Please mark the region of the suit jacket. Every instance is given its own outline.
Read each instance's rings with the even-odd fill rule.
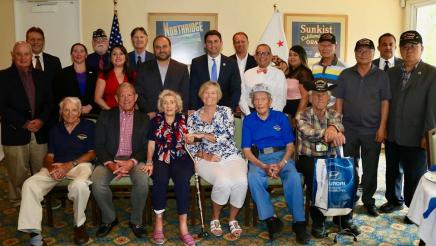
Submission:
[[[241,80],[237,62],[233,59],[221,54],[221,61],[218,82],[221,87],[222,93],[223,95],[221,99],[218,103],[220,105],[227,106],[234,110],[238,106],[241,94]],[[203,104],[198,96],[198,92],[201,85],[205,82],[210,80],[209,68],[208,67],[208,58],[206,54],[193,59],[191,64],[190,85],[190,109],[199,109]]]
[[[388,121],[388,140],[404,146],[416,147],[420,146],[421,137],[425,136],[428,130],[436,127],[436,68],[421,61],[412,73],[403,90],[402,87],[402,73],[401,66],[396,66],[388,70],[392,97],[390,107]]]
[[[100,71],[99,66],[99,61],[100,57],[95,51],[87,56],[86,63],[87,67],[94,71]],[[105,53],[103,56],[104,68],[108,67],[109,63],[109,57],[110,57],[109,53]]]
[[[61,63],[59,58],[55,56],[45,53],[43,53],[44,69],[44,75],[45,79],[51,83],[54,83],[54,81],[56,77],[62,69]]]
[[[137,92],[139,96],[138,105],[141,111],[146,113],[153,112],[157,112],[157,105],[158,97],[162,90],[169,89],[177,92],[181,95],[183,102],[183,110],[188,110],[189,94],[189,73],[186,65],[171,59],[168,68],[164,83],[162,85],[162,81],[157,62],[155,59],[144,63],[139,66],[135,86]]]
[[[96,128],[96,142],[97,164],[103,164],[108,161],[113,161],[115,158],[119,147],[120,127],[120,111],[119,106],[110,110],[104,111],[101,112],[97,121]],[[130,158],[134,158],[139,162],[145,162],[146,158],[148,138],[147,137],[149,125],[149,119],[147,115],[135,109],[133,122],[132,141],[132,153]]]
[[[253,68],[257,66],[257,63],[253,55],[248,54],[245,69],[244,71],[248,71],[246,70]],[[236,54],[234,54],[230,56],[230,58],[235,59],[237,62]]]
[[[130,69],[133,70],[137,70],[138,68],[137,64],[136,63],[136,58],[135,51],[131,51],[133,52],[129,52],[128,54]],[[142,63],[153,60],[155,59],[155,55],[153,53],[146,51],[145,60],[146,61],[142,61]]]
[[[1,118],[2,144],[12,146],[29,144],[32,133],[23,127],[28,121],[35,119],[39,119],[43,121],[44,125],[39,131],[35,133],[36,139],[38,143],[47,143],[48,137],[48,129],[47,122],[53,107],[52,98],[52,93],[50,84],[46,79],[42,71],[32,70],[32,75],[35,87],[35,111],[33,117],[29,101],[17,69],[14,64],[5,70],[0,71],[0,114]]]
[[[76,73],[74,69],[74,65],[71,65],[62,69],[62,70],[57,77],[54,86],[53,94],[55,105],[58,105],[60,101],[64,98],[68,96],[76,97],[80,98],[83,106],[90,105],[93,107],[92,111],[90,112],[97,113],[99,108],[94,101],[94,94],[95,90],[96,82],[98,76],[97,72],[89,69],[86,72],[86,88],[85,95],[81,94],[78,81],[76,77]]]
[[[403,64],[403,60],[401,58],[395,57],[394,58],[394,66],[397,66]],[[373,61],[372,63],[378,68],[379,68],[380,58],[378,58],[374,60]]]

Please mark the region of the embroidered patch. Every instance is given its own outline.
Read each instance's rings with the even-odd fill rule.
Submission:
[[[89,137],[85,134],[81,134],[77,135],[77,138],[83,141],[84,140],[88,138]]]
[[[276,126],[273,126],[273,129],[277,131],[280,131],[281,129],[282,128],[278,125],[274,125]]]

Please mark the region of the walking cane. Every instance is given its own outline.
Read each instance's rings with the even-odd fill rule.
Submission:
[[[199,177],[196,168],[196,160],[192,155],[186,145],[186,142],[184,145],[186,151],[190,157],[193,161],[194,168],[195,172],[194,174],[195,176],[195,180],[197,192],[197,198],[198,206],[200,211],[201,227],[201,233],[198,234],[199,239],[200,238],[204,238],[208,237],[208,234],[205,229],[203,213],[202,205],[201,201],[200,186]]]

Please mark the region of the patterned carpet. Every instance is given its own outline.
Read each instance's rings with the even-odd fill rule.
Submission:
[[[402,222],[407,210],[398,211],[392,214],[382,214],[376,218],[370,217],[365,214],[360,200],[355,211],[355,222],[363,233],[358,238],[358,242],[353,242],[352,237],[342,236],[338,238],[338,245],[381,245],[385,246],[392,245],[417,245],[419,240],[417,236],[417,227],[413,225],[407,225]],[[260,223],[255,227],[242,227],[244,231],[240,239],[233,240],[227,226],[227,220],[222,219],[223,228],[225,235],[221,238],[208,237],[199,241],[197,245],[296,245],[295,236],[291,229],[292,217],[287,213],[286,204],[282,197],[276,197],[274,203],[278,214],[285,224],[284,232],[278,234],[275,241],[269,243],[265,224]],[[87,230],[92,240],[86,245],[154,245],[150,239],[137,239],[133,234],[128,226],[129,200],[121,199],[115,202],[118,209],[117,214],[121,222],[106,238],[98,239],[94,237],[97,228],[92,225],[90,208],[87,212],[88,220]],[[0,164],[0,242],[4,245],[28,245],[28,235],[16,231],[18,212],[17,208],[9,208],[7,193],[6,172],[4,166]],[[73,212],[71,203],[67,201],[67,206],[54,211],[54,217],[55,223],[54,227],[48,227],[47,222],[43,220],[43,235],[49,245],[74,245],[72,241],[72,224]],[[178,237],[178,225],[174,199],[169,201],[169,208],[165,215],[165,235],[167,239],[166,245],[182,245]],[[384,155],[380,162],[378,179],[379,187],[376,196],[376,205],[379,206],[384,203]],[[328,238],[311,241],[310,245],[334,245],[333,239],[335,234],[330,234]],[[189,227],[192,234],[200,232],[199,218],[195,227]],[[326,227],[333,232],[338,231],[329,219]],[[210,205],[208,203],[206,213],[206,224],[210,213]],[[151,236],[152,228],[147,225],[147,231]],[[227,209],[225,209],[222,217],[227,216]],[[240,217],[240,223],[243,224],[243,213]]]

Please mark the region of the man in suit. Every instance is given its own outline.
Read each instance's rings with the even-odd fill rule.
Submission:
[[[379,36],[377,49],[378,49],[380,54],[380,58],[373,60],[373,64],[380,69],[385,71],[386,73],[389,68],[390,68],[394,66],[401,65],[403,62],[401,58],[399,58],[395,57],[396,43],[396,39],[394,35],[390,33],[385,33],[380,36],[380,37]]]
[[[385,144],[386,160],[386,191],[385,195],[387,202],[380,207],[381,212],[389,213],[403,208],[403,202],[407,206],[409,206],[421,176],[427,171],[427,160],[426,150],[428,147],[426,139],[429,130],[436,127],[436,68],[420,60],[424,49],[421,35],[415,31],[407,31],[401,34],[400,41],[400,52],[404,61],[403,65],[394,67],[388,70],[388,74],[390,82],[392,98],[390,105],[388,125],[388,138]],[[404,202],[401,194],[402,186],[400,169],[402,168],[404,172]],[[406,217],[405,222],[407,223],[411,221]]]
[[[58,57],[43,52],[45,41],[44,33],[42,29],[38,27],[32,27],[27,30],[26,35],[26,41],[31,45],[32,49],[32,64],[35,69],[43,71],[45,78],[48,82],[53,84],[56,75],[60,72],[62,68],[60,60]]]
[[[135,87],[139,97],[138,103],[140,111],[147,113],[151,119],[157,114],[157,105],[158,97],[162,90],[169,89],[178,92],[183,99],[183,109],[185,112],[188,108],[189,92],[189,74],[187,66],[172,59],[171,58],[171,43],[170,39],[164,36],[157,36],[153,41],[153,47],[156,59],[144,63],[139,66]]]
[[[209,81],[215,81],[220,85],[223,95],[218,104],[229,107],[234,111],[238,105],[241,93],[241,80],[239,70],[235,60],[221,54],[222,44],[221,34],[215,30],[210,30],[205,35],[204,40],[204,44],[207,54],[194,58],[191,63],[190,86],[190,109],[197,109],[203,106],[198,94],[198,90],[203,83]]]
[[[133,51],[128,53],[129,57],[130,64],[130,68],[133,70],[137,70],[139,65],[139,64],[155,59],[155,56],[151,53],[147,51],[146,50],[147,45],[148,41],[148,36],[146,30],[142,27],[137,27],[132,30],[130,35],[131,37],[132,46],[135,47]]]
[[[43,162],[43,158],[47,151],[48,130],[45,123],[48,121],[52,107],[52,97],[49,83],[45,78],[43,73],[37,70],[32,68],[32,49],[30,44],[23,41],[16,42],[11,53],[13,64],[7,69],[0,71],[0,115],[2,120],[1,131],[2,142],[4,150],[5,156],[4,162],[7,169],[9,186],[9,200],[13,207],[19,207],[21,198],[21,188],[24,182],[28,177],[28,172],[35,173],[39,171]]]
[[[238,32],[233,35],[233,45],[235,50],[235,54],[231,55],[230,58],[236,59],[240,73],[241,79],[243,79],[243,76],[244,72],[248,70],[257,66],[256,60],[255,60],[254,56],[250,55],[248,52],[249,43],[247,34],[243,32]]]
[[[108,50],[109,44],[107,36],[104,30],[100,29],[97,29],[97,30],[93,32],[92,39],[92,44],[94,52],[88,55],[86,62],[87,67],[88,67],[92,70],[97,71],[101,71],[108,66],[110,54],[109,55]]]
[[[146,160],[147,142],[147,137],[149,121],[148,116],[139,111],[135,110],[135,104],[138,97],[132,84],[128,83],[121,83],[117,90],[116,97],[119,106],[110,110],[101,112],[96,125],[96,141],[97,165],[91,177],[92,182],[92,192],[101,210],[102,218],[102,223],[97,230],[96,237],[103,237],[107,235],[118,222],[112,200],[112,193],[109,185],[114,178],[119,179],[125,176],[130,176],[132,183],[131,202],[132,210],[129,224],[134,234],[139,238],[146,237],[146,232],[142,222],[143,212],[148,192],[148,175],[140,170]]]

